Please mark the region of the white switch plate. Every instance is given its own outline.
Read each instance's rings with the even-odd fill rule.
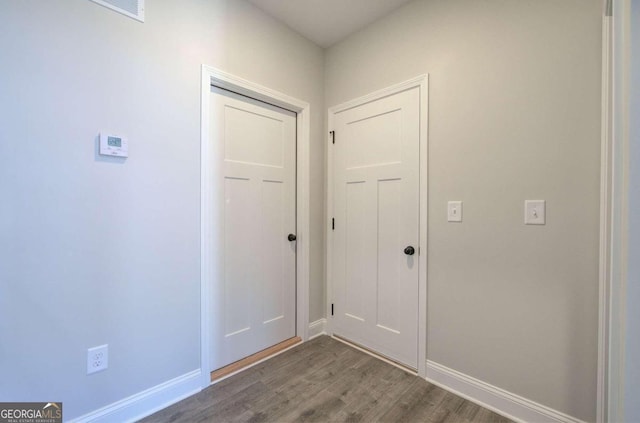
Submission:
[[[525,200],[525,224],[530,225],[543,225],[546,223],[545,214],[546,204],[545,200]]]
[[[448,201],[448,211],[447,216],[449,222],[462,222],[462,201]]]
[[[99,346],[87,349],[87,374],[90,374],[107,369],[108,367],[108,344]]]

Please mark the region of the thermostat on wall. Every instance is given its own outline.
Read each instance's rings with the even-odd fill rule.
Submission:
[[[126,138],[124,137],[106,134],[107,133],[100,133],[100,155],[123,157],[128,157],[128,143]]]

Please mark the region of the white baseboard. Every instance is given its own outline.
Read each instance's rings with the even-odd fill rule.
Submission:
[[[69,422],[73,423],[96,422],[106,423],[117,422],[134,422],[142,418],[150,415],[200,391],[202,379],[200,370],[198,369],[121,400],[89,413],[74,419]]]
[[[434,362],[427,360],[427,373],[426,380],[475,403],[517,422],[585,423],[582,421],[568,415],[484,382]]]
[[[325,318],[321,318],[309,324],[309,340],[322,335],[326,335],[326,327],[327,321]]]

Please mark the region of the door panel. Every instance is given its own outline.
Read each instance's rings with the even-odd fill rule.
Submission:
[[[404,247],[411,245],[417,250],[419,227],[419,89],[417,87],[334,114],[333,124],[337,140],[334,149],[334,213],[336,220],[333,249],[334,317],[334,333],[378,352],[410,367],[417,368],[418,340],[418,275],[417,256],[404,255]]]
[[[368,258],[373,244],[362,241],[370,237],[369,225],[366,218],[367,207],[366,203],[367,195],[366,191],[368,187],[363,181],[347,183],[347,194],[345,229],[345,243],[349,258],[346,262],[345,297],[344,312],[347,317],[363,321],[366,317],[366,311],[364,298],[361,294],[366,288],[366,280],[374,276],[375,269],[368,265]]]
[[[284,287],[282,283],[287,277],[283,267],[282,258],[285,252],[281,250],[287,246],[281,241],[287,233],[283,204],[285,188],[283,182],[273,181],[262,181],[262,208],[264,217],[261,229],[261,238],[263,247],[260,258],[261,269],[260,274],[264,279],[264,294],[261,299],[262,307],[262,314],[261,318],[264,323],[283,318],[285,314]]]
[[[225,109],[225,158],[228,163],[234,161],[282,168],[284,159],[282,129],[283,121],[261,112],[256,112],[242,108],[237,108],[227,105]],[[256,139],[260,139],[260,143],[256,143]]]
[[[400,211],[402,182],[400,179],[378,180],[378,226],[377,230],[378,234],[377,256],[378,264],[377,286],[376,323],[379,327],[399,333],[400,327],[400,320],[399,311],[401,306],[399,293],[401,288],[399,281],[402,276],[402,264],[396,250],[398,246],[402,244],[401,233]]]
[[[212,371],[295,336],[295,242],[287,241],[287,235],[295,232],[295,146],[296,118],[294,113],[220,89],[212,88],[210,125],[211,141],[216,148],[218,161],[213,194],[221,215],[217,220],[217,244],[214,252],[217,256],[212,292],[210,363]]]
[[[225,178],[225,195],[226,199],[224,212],[225,220],[224,266],[225,272],[224,285],[226,318],[225,323],[225,336],[242,332],[251,328],[251,297],[245,294],[251,289],[250,283],[254,279],[255,271],[246,263],[244,250],[250,241],[250,231],[245,231],[247,223],[252,225],[250,201],[252,188],[249,179]]]
[[[400,130],[401,132],[401,110],[395,110],[375,116],[369,116],[349,123],[349,130],[347,135],[353,135],[346,147],[347,151],[346,164],[347,169],[370,166],[378,166],[383,163],[396,163],[401,161]]]

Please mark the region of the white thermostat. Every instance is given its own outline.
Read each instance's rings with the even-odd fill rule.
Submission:
[[[109,135],[105,133],[100,133],[100,155],[122,157],[128,157],[128,143],[126,138],[121,136]]]

